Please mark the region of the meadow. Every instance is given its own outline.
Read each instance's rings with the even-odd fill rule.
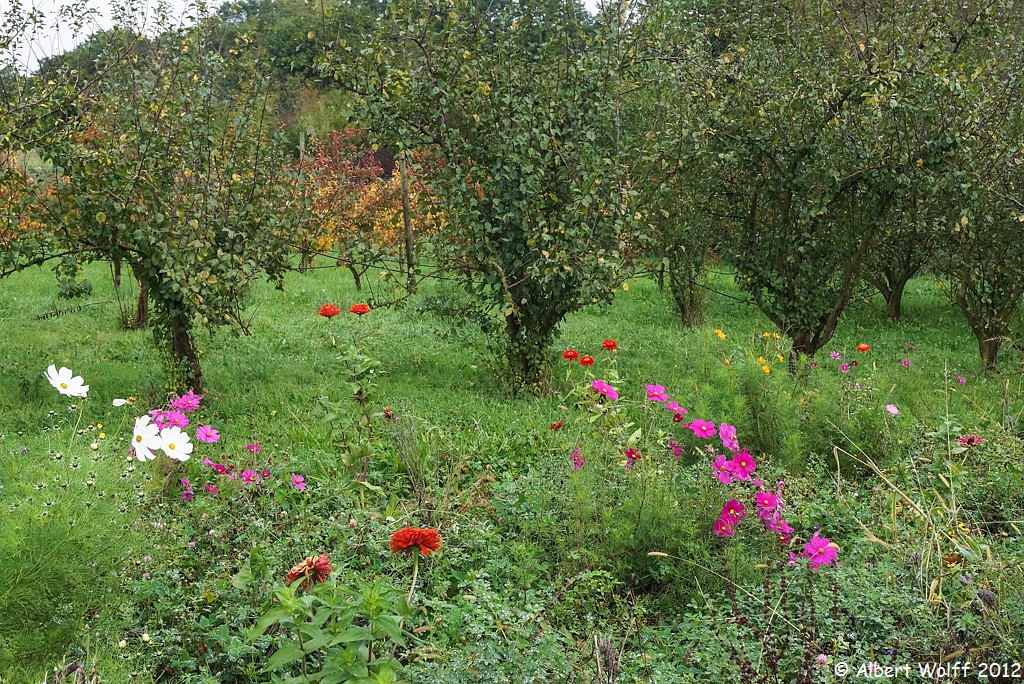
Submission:
[[[743,296],[725,269],[709,275],[704,322],[684,328],[653,279],[630,280],[608,307],[593,307],[566,318],[543,392],[512,394],[503,380],[498,356],[456,283],[425,280],[418,295],[358,317],[346,310],[364,300],[343,268],[289,274],[283,290],[258,286],[249,309],[251,335],[199,335],[206,389],[191,421],[218,429],[218,443],[198,443],[189,461],[138,461],[127,454],[134,419],[170,400],[150,331],[123,331],[107,269],[94,264],[85,270],[95,289],[86,303],[59,301],[51,273],[34,269],[7,278],[0,289],[0,317],[5,335],[0,370],[0,682],[37,682],[79,661],[106,682],[412,681],[417,682],[704,682],[709,675],[739,681],[837,681],[837,663],[869,667],[947,660],[1019,660],[1024,639],[1024,587],[1020,544],[1024,491],[1020,419],[1024,398],[1019,352],[1007,346],[996,373],[980,368],[976,343],[933,277],[918,277],[907,286],[902,323],[888,321],[880,297],[864,297],[848,309],[833,341],[795,375],[786,368],[787,341]],[[791,533],[762,529],[750,480],[716,478],[713,466],[721,434],[703,440],[689,424],[694,419],[735,426],[737,440],[757,462],[758,489],[784,499]],[[392,534],[404,527],[437,529],[441,549],[421,556],[390,551]],[[86,400],[61,396],[43,376],[48,364],[70,367],[90,386]],[[285,581],[290,567],[321,554],[329,556],[331,578],[322,584]],[[658,385],[689,412],[676,423],[662,404],[645,385]],[[746,501],[747,515],[716,535],[723,506]],[[803,557],[816,538],[828,541],[829,562]],[[595,360],[589,367],[562,356],[569,348]],[[617,390],[618,400],[594,390],[598,379]],[[338,317],[317,316],[328,301],[341,308]]]

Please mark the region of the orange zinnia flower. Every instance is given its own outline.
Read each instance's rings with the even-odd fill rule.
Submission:
[[[866,352],[870,350],[870,346],[865,343],[861,343],[857,345],[857,351],[860,352]]]
[[[327,303],[322,306],[319,310],[319,315],[323,317],[329,318],[334,316],[340,314],[340,310],[334,304]]]
[[[363,303],[359,303],[354,305],[349,309],[349,313],[352,313],[360,316],[369,313],[371,310],[367,304]]]
[[[582,356],[579,361],[580,365],[585,366],[590,366],[594,364],[594,359],[590,356]]]
[[[406,551],[419,547],[419,551],[425,556],[431,551],[438,551],[440,546],[440,538],[437,530],[430,528],[403,528],[392,535],[390,546],[391,551],[395,553]]]
[[[289,584],[301,578],[305,578],[299,586],[304,589],[308,589],[311,585],[324,582],[327,578],[331,571],[330,560],[325,552],[318,557],[314,556],[309,557],[292,567],[287,576],[287,580]]]

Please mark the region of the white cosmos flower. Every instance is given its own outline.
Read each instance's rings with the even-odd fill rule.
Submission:
[[[160,436],[158,427],[154,424],[152,424],[150,416],[143,416],[136,419],[131,444],[135,451],[135,455],[138,460],[142,461],[155,459],[154,451],[162,449],[162,441]]]
[[[127,399],[117,398],[112,401],[112,405],[115,407],[121,407],[126,405],[129,403]]]
[[[170,426],[163,429],[160,434],[160,438],[161,442],[160,447],[168,457],[181,461],[187,461],[192,453],[194,446],[190,441],[190,437],[177,426]]]
[[[61,394],[72,397],[86,397],[90,386],[84,384],[84,379],[80,376],[75,376],[72,370],[62,366],[58,371],[55,365],[51,364],[44,375],[53,387],[57,389]]]

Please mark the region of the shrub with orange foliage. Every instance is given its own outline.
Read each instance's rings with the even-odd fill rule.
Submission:
[[[337,254],[338,265],[346,266],[352,272],[357,288],[361,288],[361,278],[370,265],[383,257],[398,258],[404,249],[404,236],[401,183],[396,170],[384,168],[376,154],[358,143],[363,131],[355,128],[348,128],[341,131],[332,131],[326,140],[311,139],[309,146],[310,154],[305,162],[309,170],[307,178],[312,191],[311,231],[305,249]],[[425,189],[417,179],[410,178],[410,211],[414,235],[421,236],[428,234],[433,217],[419,215],[417,197]]]

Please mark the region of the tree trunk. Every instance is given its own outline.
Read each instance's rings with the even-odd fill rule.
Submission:
[[[203,393],[203,383],[202,372],[198,355],[191,338],[191,332],[188,326],[184,324],[175,324],[171,329],[171,345],[172,357],[176,365],[176,371],[185,373],[183,378],[176,377],[176,383],[181,384],[198,394]]]
[[[361,275],[354,265],[349,264],[347,267],[350,271],[353,276],[355,288],[357,292],[361,292]]]
[[[1002,340],[1001,336],[997,335],[993,335],[983,329],[974,330],[979,347],[979,352],[984,366],[988,369],[996,369],[998,353]]]
[[[139,289],[137,304],[134,320],[129,327],[136,330],[144,328],[148,322],[149,302],[147,285],[143,279],[141,267],[132,262],[132,270]]]
[[[529,319],[523,320],[523,316],[513,313],[506,316],[506,333],[508,346],[506,356],[510,368],[514,391],[527,387],[534,388],[539,386],[543,380],[544,362],[544,354],[549,333],[544,330],[534,330],[530,323]]]
[[[895,321],[900,321],[902,313],[902,300],[905,288],[910,278],[906,277],[891,283],[887,291],[883,291],[886,303],[886,312],[889,319]]]
[[[788,369],[791,374],[796,374],[799,370],[800,355],[813,356],[819,348],[815,346],[812,336],[808,333],[804,332],[795,332],[791,335],[793,340],[789,355],[788,364]]]
[[[683,324],[689,328],[701,322],[703,311],[703,297],[697,279],[697,273],[699,269],[686,259],[671,259],[668,266],[669,283],[676,309]]]

